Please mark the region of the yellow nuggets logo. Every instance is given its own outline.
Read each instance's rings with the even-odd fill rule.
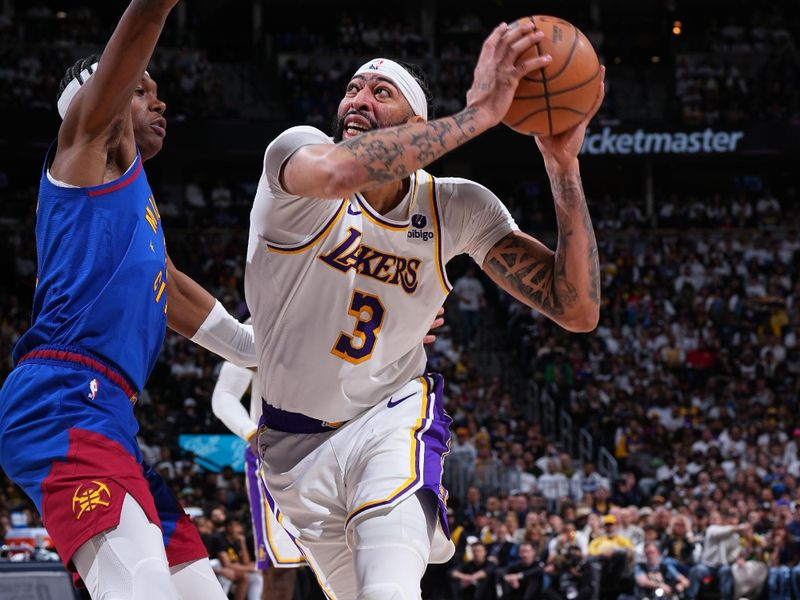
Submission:
[[[91,483],[97,487],[92,488],[88,484],[84,490],[84,484],[79,485],[73,494],[72,507],[76,520],[79,520],[85,512],[90,512],[101,506],[106,507],[110,506],[111,493],[107,485],[94,479]]]

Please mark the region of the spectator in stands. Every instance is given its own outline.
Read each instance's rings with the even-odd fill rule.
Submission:
[[[768,577],[768,569],[767,562],[769,558],[766,549],[766,540],[761,536],[755,533],[752,526],[749,522],[744,522],[740,527],[739,543],[740,547],[740,553],[732,567],[732,571],[734,583],[734,592],[733,596],[735,599],[752,597],[756,598],[760,596]]]
[[[660,550],[664,558],[664,562],[669,565],[675,567],[678,572],[687,577],[691,569],[695,562],[695,544],[687,523],[687,518],[683,515],[676,515],[671,519],[669,529],[660,544]]]
[[[644,543],[645,534],[643,529],[637,523],[639,511],[637,506],[633,505],[615,510],[619,523],[618,534],[629,539],[634,547]]]
[[[487,561],[487,550],[483,543],[477,542],[469,546],[471,558],[456,566],[451,569],[450,575],[453,580],[452,585],[453,597],[462,600],[491,600],[493,596],[495,565]]]
[[[709,514],[709,525],[705,531],[700,562],[690,569],[690,586],[687,592],[687,598],[693,600],[697,598],[701,584],[706,577],[713,576],[717,579],[721,600],[733,600],[733,577],[731,565],[735,562],[740,553],[739,537],[740,528],[738,517],[735,513],[728,514],[726,523],[720,511],[714,510]]]
[[[541,475],[538,480],[539,489],[543,496],[548,502],[548,507],[550,511],[555,512],[558,508],[559,504],[561,500],[569,497],[570,493],[570,481],[567,477],[561,470],[561,465],[559,461],[555,459],[549,459],[546,464],[547,468],[546,472]]]
[[[770,600],[791,600],[793,592],[796,598],[800,588],[800,539],[789,539],[786,527],[777,524],[772,531],[771,543],[768,560],[769,567],[768,586]]]
[[[542,591],[543,579],[543,565],[536,555],[534,549],[530,543],[524,542],[519,545],[519,560],[500,572],[503,590],[503,598],[509,600],[533,600],[539,597]]]
[[[474,266],[470,266],[464,275],[457,280],[453,288],[453,292],[457,299],[462,333],[462,345],[467,346],[472,345],[480,324],[480,312],[485,304],[483,283],[477,278],[477,272]]]
[[[468,488],[462,510],[463,519],[473,521],[476,515],[485,513],[486,508],[481,499],[482,495],[479,487],[473,485]]]
[[[682,595],[689,585],[689,580],[678,572],[675,568],[662,560],[661,554],[656,544],[647,542],[644,547],[644,561],[636,564],[634,571],[634,577],[636,586],[635,595],[637,599],[653,599],[663,597],[669,598]]]
[[[469,435],[469,428],[462,426],[455,429],[455,437],[452,439],[449,458],[451,460],[457,461],[466,465],[473,465],[477,456],[477,450]]]
[[[590,461],[585,461],[580,470],[576,471],[570,479],[570,485],[572,498],[577,502],[581,501],[586,493],[594,494],[600,485],[608,486],[607,480],[595,471],[594,463]]]
[[[506,566],[517,557],[518,548],[514,541],[507,525],[504,523],[498,523],[491,543],[487,549],[489,561],[496,565]]]
[[[586,560],[586,556],[579,546],[569,542],[569,533],[566,538],[559,536],[559,542],[549,556],[544,572],[549,576],[550,584],[541,596],[547,600],[588,600],[596,596],[597,591],[593,584],[590,565]]]
[[[223,533],[216,535],[212,544],[212,556],[218,559],[223,569],[221,573],[232,582],[234,589],[234,600],[260,600],[263,580],[250,557],[241,522],[235,519],[229,519],[226,523]]]
[[[619,534],[617,517],[610,514],[602,517],[603,531],[591,541],[588,548],[589,560],[599,563],[602,569],[602,581],[618,582],[627,571],[633,556],[633,545],[630,539]]]

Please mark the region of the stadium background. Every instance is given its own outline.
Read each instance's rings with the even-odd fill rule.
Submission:
[[[800,148],[800,10],[796,2],[694,1],[492,2],[417,1],[389,4],[195,0],[180,3],[170,18],[150,69],[169,108],[166,148],[147,166],[174,262],[211,290],[237,317],[246,315],[242,287],[246,226],[264,149],[273,136],[291,124],[310,123],[327,131],[345,82],[355,66],[377,54],[419,63],[429,76],[438,116],[460,110],[482,39],[497,22],[533,13],[563,16],[585,31],[607,68],[607,100],[590,129],[580,167],[601,250],[603,301],[600,327],[589,335],[567,334],[497,291],[486,279],[479,319],[453,295],[447,305],[448,326],[430,351],[431,366],[448,377],[448,409],[455,419],[454,443],[446,474],[460,549],[454,564],[433,568],[424,582],[424,598],[478,598],[494,589],[452,591],[449,568],[472,569],[467,539],[480,538],[496,561],[493,576],[502,584],[504,569],[517,568],[519,542],[530,541],[542,561],[570,545],[569,522],[588,538],[600,536],[602,515],[615,514],[620,531],[635,543],[654,537],[668,551],[676,517],[685,518],[698,553],[686,565],[701,563],[705,529],[715,510],[743,524],[740,555],[769,569],[764,597],[791,598],[790,570],[800,561],[800,455],[800,344],[797,153]],[[54,96],[66,65],[103,46],[126,2],[97,3],[0,1],[0,278],[0,379],[10,371],[12,344],[27,326],[36,267],[33,231],[40,163],[58,128]],[[228,517],[249,523],[242,475],[226,468],[219,472],[178,445],[178,434],[226,434],[209,407],[219,360],[171,334],[137,409],[144,455],[170,480],[182,501],[207,517],[220,506]],[[532,141],[499,127],[431,166],[433,174],[469,177],[487,185],[507,204],[522,228],[553,244],[555,221],[545,171]],[[0,535],[13,540],[15,527],[40,524],[28,500],[6,478],[0,478]],[[600,582],[604,597],[632,591],[629,563],[622,578]],[[468,259],[457,259],[447,267],[452,281],[468,275]],[[541,586],[541,574],[525,580]],[[702,593],[717,592],[711,580]],[[557,588],[558,571],[547,576]]]

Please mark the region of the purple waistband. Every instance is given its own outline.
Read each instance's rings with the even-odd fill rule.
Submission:
[[[304,434],[321,433],[332,431],[337,429],[346,423],[346,421],[338,422],[328,422],[317,419],[298,413],[287,411],[271,406],[267,402],[262,400],[262,406],[263,410],[262,419],[263,423],[270,429],[290,433]]]

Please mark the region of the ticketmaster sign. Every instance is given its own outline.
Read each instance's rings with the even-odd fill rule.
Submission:
[[[740,142],[744,136],[743,131],[716,131],[708,127],[704,131],[684,132],[648,132],[638,128],[635,132],[616,133],[609,127],[605,127],[599,132],[587,131],[580,154],[593,155],[610,155],[619,154],[623,155],[670,154],[715,154],[736,152]]]

